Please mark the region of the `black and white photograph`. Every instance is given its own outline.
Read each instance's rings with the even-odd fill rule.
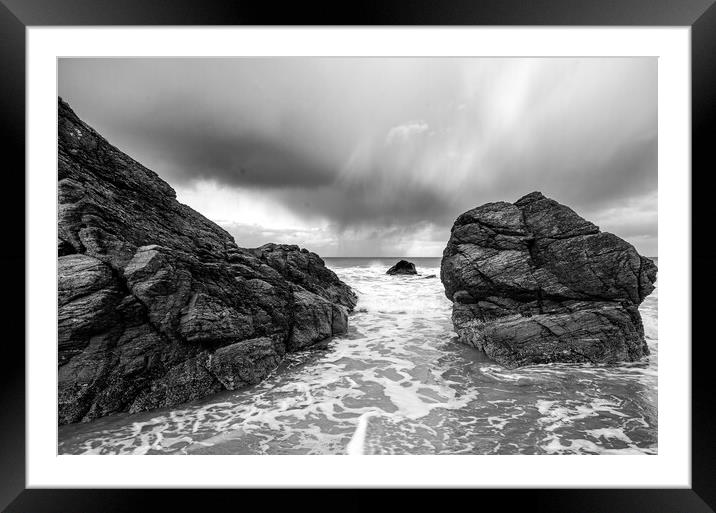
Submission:
[[[275,57],[66,57],[57,59],[57,293],[57,451],[58,455],[658,455],[658,58],[647,57]]]

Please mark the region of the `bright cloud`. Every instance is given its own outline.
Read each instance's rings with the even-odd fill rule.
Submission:
[[[429,130],[429,125],[423,121],[415,121],[392,127],[388,132],[386,136],[386,144],[390,145],[390,144],[406,142],[415,136],[424,133]]]

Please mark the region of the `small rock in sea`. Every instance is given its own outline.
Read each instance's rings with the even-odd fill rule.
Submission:
[[[657,268],[653,261],[638,254],[632,245],[610,233],[601,232],[598,227],[582,218],[571,209],[534,191],[512,204],[506,202],[488,203],[460,215],[455,222],[441,264],[441,279],[447,296],[453,303],[452,320],[460,341],[484,351],[490,358],[508,367],[539,363],[560,362],[608,363],[637,360],[649,354],[638,306],[654,290]]]
[[[425,276],[420,279],[427,279],[436,278],[436,275],[435,274],[432,274]]]
[[[417,272],[414,264],[405,260],[400,260],[385,273],[391,275],[413,275],[417,274]]]

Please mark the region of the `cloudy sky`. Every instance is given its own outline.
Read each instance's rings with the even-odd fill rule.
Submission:
[[[179,199],[229,230],[240,246],[254,247],[270,241],[296,243],[326,256],[440,256],[454,219],[464,211],[489,201],[513,201],[534,189],[568,205],[601,227],[630,241],[644,255],[657,256],[657,61],[653,58],[271,58],[173,59],[60,59],[59,92],[79,116],[119,148],[157,173],[175,188]]]

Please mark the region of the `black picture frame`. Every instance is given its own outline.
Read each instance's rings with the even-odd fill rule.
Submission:
[[[25,212],[25,31],[28,26],[67,25],[542,25],[585,25],[690,26],[692,41],[692,248],[692,281],[692,489],[554,489],[452,490],[438,494],[414,489],[400,498],[425,506],[434,501],[443,507],[466,500],[481,508],[497,500],[503,509],[560,512],[713,512],[716,507],[716,422],[712,378],[712,338],[706,321],[715,304],[708,280],[716,259],[709,230],[711,194],[710,180],[716,167],[711,149],[716,138],[716,9],[713,0],[534,0],[509,0],[432,2],[425,0],[409,2],[379,1],[345,4],[297,3],[279,7],[268,2],[161,0],[0,0],[0,62],[3,70],[0,85],[0,140],[5,194],[2,200],[5,242],[0,258],[5,290],[2,301],[4,318],[3,367],[0,376],[0,508],[13,513],[142,511],[160,508],[207,509],[214,501],[235,508],[256,501],[270,501],[271,509],[283,506],[363,511],[373,509],[393,491],[323,490],[320,502],[303,498],[311,490],[116,490],[25,489],[25,380],[25,376],[24,324],[18,320],[25,317],[25,274],[34,271],[25,267],[25,224],[18,221]]]

